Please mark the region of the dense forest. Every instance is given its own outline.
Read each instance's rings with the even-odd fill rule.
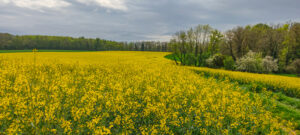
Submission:
[[[139,42],[119,42],[101,39],[99,38],[86,38],[82,37],[78,38],[55,36],[27,35],[19,36],[6,33],[0,33],[0,50],[20,50],[37,48],[38,49],[74,50],[105,51],[113,50],[136,51],[154,51],[173,52],[172,59],[174,59],[177,64],[209,67],[214,68],[222,68],[230,70],[235,70],[262,73],[295,73],[300,74],[300,23],[294,22],[290,23],[273,25],[264,24],[248,25],[243,27],[239,26],[225,32],[222,32],[213,28],[209,25],[200,25],[185,31],[176,32],[170,42],[141,41]]]
[[[170,49],[172,48],[168,47],[168,43],[167,42],[151,41],[141,41],[137,42],[122,42],[121,45],[122,43],[122,48],[123,50],[132,51],[154,51],[169,52],[172,50]]]
[[[6,33],[0,33],[0,50],[20,50],[37,48],[38,49],[45,49],[68,50],[78,50],[101,51],[116,50],[139,51],[170,51],[168,48],[168,44],[165,42],[143,41],[139,42],[119,42],[101,39],[99,38],[94,39],[92,38],[86,38],[82,37],[78,38],[69,37],[53,36],[28,35],[22,36],[17,36]]]
[[[186,31],[180,31],[175,33],[169,44],[171,46],[174,53],[172,56],[176,63],[180,63],[184,65],[205,66],[213,68],[224,68],[230,70],[235,70],[251,72],[264,73],[281,72],[279,73],[287,72],[300,74],[300,23],[293,22],[291,23],[272,25],[264,24],[248,25],[243,27],[237,27],[223,33],[215,29],[208,25],[199,25]]]

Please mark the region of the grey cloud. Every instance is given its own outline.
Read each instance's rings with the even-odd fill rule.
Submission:
[[[5,4],[0,2],[0,32],[8,32],[14,34],[37,34],[48,35],[98,37],[111,40],[124,41],[147,40],[165,40],[174,33],[179,30],[186,29],[194,26],[198,24],[209,24],[218,29],[223,31],[239,25],[255,24],[260,22],[267,23],[283,23],[287,21],[299,21],[300,17],[299,0],[254,0],[250,1],[242,0],[187,0],[183,1],[171,0],[162,0],[158,1],[148,0],[122,0],[126,10],[122,10],[106,6],[94,4],[85,4],[76,0],[65,0],[69,5],[59,9],[42,8],[43,12],[26,8],[16,6],[12,4]]]

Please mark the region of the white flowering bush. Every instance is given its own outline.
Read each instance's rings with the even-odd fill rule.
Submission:
[[[213,62],[213,57],[208,57],[210,58],[206,59],[206,63],[208,67],[213,67],[214,63]]]
[[[261,54],[250,51],[249,52],[237,61],[236,64],[237,65],[236,70],[250,72],[262,72],[263,68],[262,67],[262,63]]]
[[[277,61],[279,60],[275,59],[274,59],[270,56],[266,56],[262,61],[263,70],[264,72],[269,73],[273,71],[278,71],[278,66]]]

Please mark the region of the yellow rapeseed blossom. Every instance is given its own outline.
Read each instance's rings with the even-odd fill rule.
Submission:
[[[266,106],[260,96],[243,92],[233,84],[226,81],[218,82],[212,78],[206,78],[193,72],[190,68],[174,65],[172,61],[162,58],[169,53],[153,52],[121,52],[116,51],[112,52],[42,53],[18,53],[0,54],[0,134],[128,134],[287,134],[292,132],[291,123],[272,116],[270,112],[266,110]],[[289,88],[294,86],[286,86]]]
[[[236,81],[243,84],[252,84],[252,90],[256,90],[258,86],[273,90],[280,91],[284,93],[289,96],[300,98],[300,78],[292,77],[280,76],[276,75],[260,74],[243,72],[235,71],[231,71],[220,69],[214,69],[202,67],[190,67],[190,69],[207,74],[208,74],[217,78],[225,78],[228,80]]]

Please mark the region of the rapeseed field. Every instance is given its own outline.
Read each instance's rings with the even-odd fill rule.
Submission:
[[[293,97],[300,98],[300,78],[292,77],[280,76],[276,75],[262,74],[251,73],[235,71],[231,71],[220,69],[214,69],[202,67],[201,68],[197,67],[189,67],[192,69],[199,72],[202,72],[210,76],[212,76],[218,78],[225,78],[230,80],[239,82],[241,84],[252,84],[254,87],[267,88],[276,92],[281,92],[289,96]]]
[[[65,53],[55,52],[16,53],[0,54],[0,134],[293,134],[293,123],[281,119],[272,115],[268,108],[277,107],[271,102],[267,102],[257,95],[243,92],[237,87],[227,81],[217,82],[212,78],[207,78],[194,72],[186,67],[174,65],[172,61],[162,58],[169,53],[153,52],[125,52],[116,51],[112,52],[71,52]]]

